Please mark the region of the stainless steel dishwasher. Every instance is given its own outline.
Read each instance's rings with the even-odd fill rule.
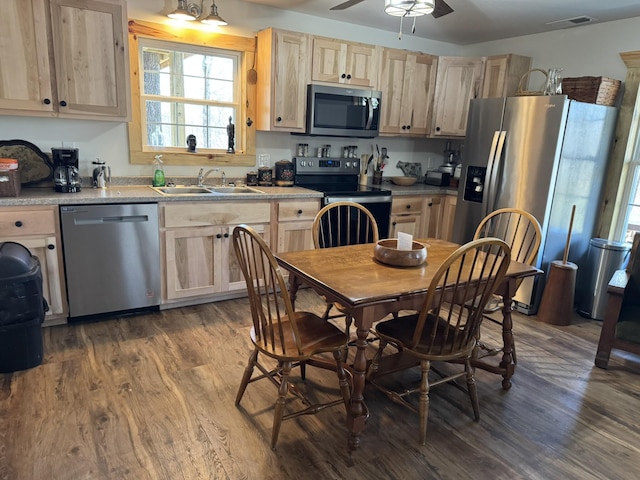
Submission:
[[[113,204],[109,205],[92,205],[60,206],[64,259],[69,305],[69,317],[73,318],[105,313],[137,310],[160,305],[160,271],[158,213],[157,204]]]

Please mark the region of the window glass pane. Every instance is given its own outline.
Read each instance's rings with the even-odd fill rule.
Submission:
[[[234,123],[240,108],[239,90],[236,86],[240,56],[239,52],[226,52],[210,48],[204,49],[195,47],[192,52],[187,46],[167,43],[168,47],[164,48],[156,41],[150,41],[147,45],[141,40],[143,61],[142,103],[147,122],[147,130],[146,141],[149,146],[185,147],[187,135],[196,135],[198,148],[221,149],[227,150],[228,146],[227,128],[230,117]],[[238,144],[237,134],[234,140]]]
[[[201,148],[228,149],[227,127],[231,118],[234,124],[234,109],[229,107],[219,107],[170,102],[147,101],[147,144],[153,146],[164,146],[179,147],[186,146],[186,137],[191,134],[196,135],[197,143]]]
[[[627,205],[626,220],[625,219],[626,226],[623,241],[628,242],[632,242],[635,232],[640,230],[640,191],[639,187],[640,169],[637,165],[634,170],[633,181],[631,189],[631,193],[628,206]]]

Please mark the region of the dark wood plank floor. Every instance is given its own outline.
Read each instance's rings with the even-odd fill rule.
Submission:
[[[515,330],[519,363],[510,392],[502,391],[498,377],[478,370],[481,420],[474,423],[467,393],[447,384],[433,389],[426,447],[418,445],[417,417],[370,387],[364,391],[371,414],[358,452],[348,454],[344,413],[339,407],[283,423],[276,452],[268,448],[275,390],[268,382],[250,384],[239,410],[234,405],[235,393],[250,352],[247,299],[241,299],[98,322],[46,328],[44,364],[28,371],[0,375],[0,479],[172,479],[457,479],[636,479],[640,450],[640,360],[615,352],[607,372],[592,365],[601,323],[576,317],[569,327],[545,325],[530,317],[516,315]],[[310,368],[307,381],[319,397],[337,394],[334,374]],[[323,306],[311,290],[300,293],[298,307],[321,312]],[[499,339],[498,327],[485,321],[483,339]],[[409,372],[405,379],[417,378],[418,372]]]

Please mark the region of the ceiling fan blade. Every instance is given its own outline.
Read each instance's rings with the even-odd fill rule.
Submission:
[[[364,1],[365,0],[349,0],[345,2],[344,2],[329,9],[330,10],[343,10],[355,5],[356,5]]]
[[[435,0],[434,10],[431,15],[435,18],[438,18],[453,12],[454,10],[443,0]]]

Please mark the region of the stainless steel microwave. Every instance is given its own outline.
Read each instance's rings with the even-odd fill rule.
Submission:
[[[308,84],[306,135],[313,135],[369,138],[378,136],[380,116],[381,91],[344,87],[338,87]]]

